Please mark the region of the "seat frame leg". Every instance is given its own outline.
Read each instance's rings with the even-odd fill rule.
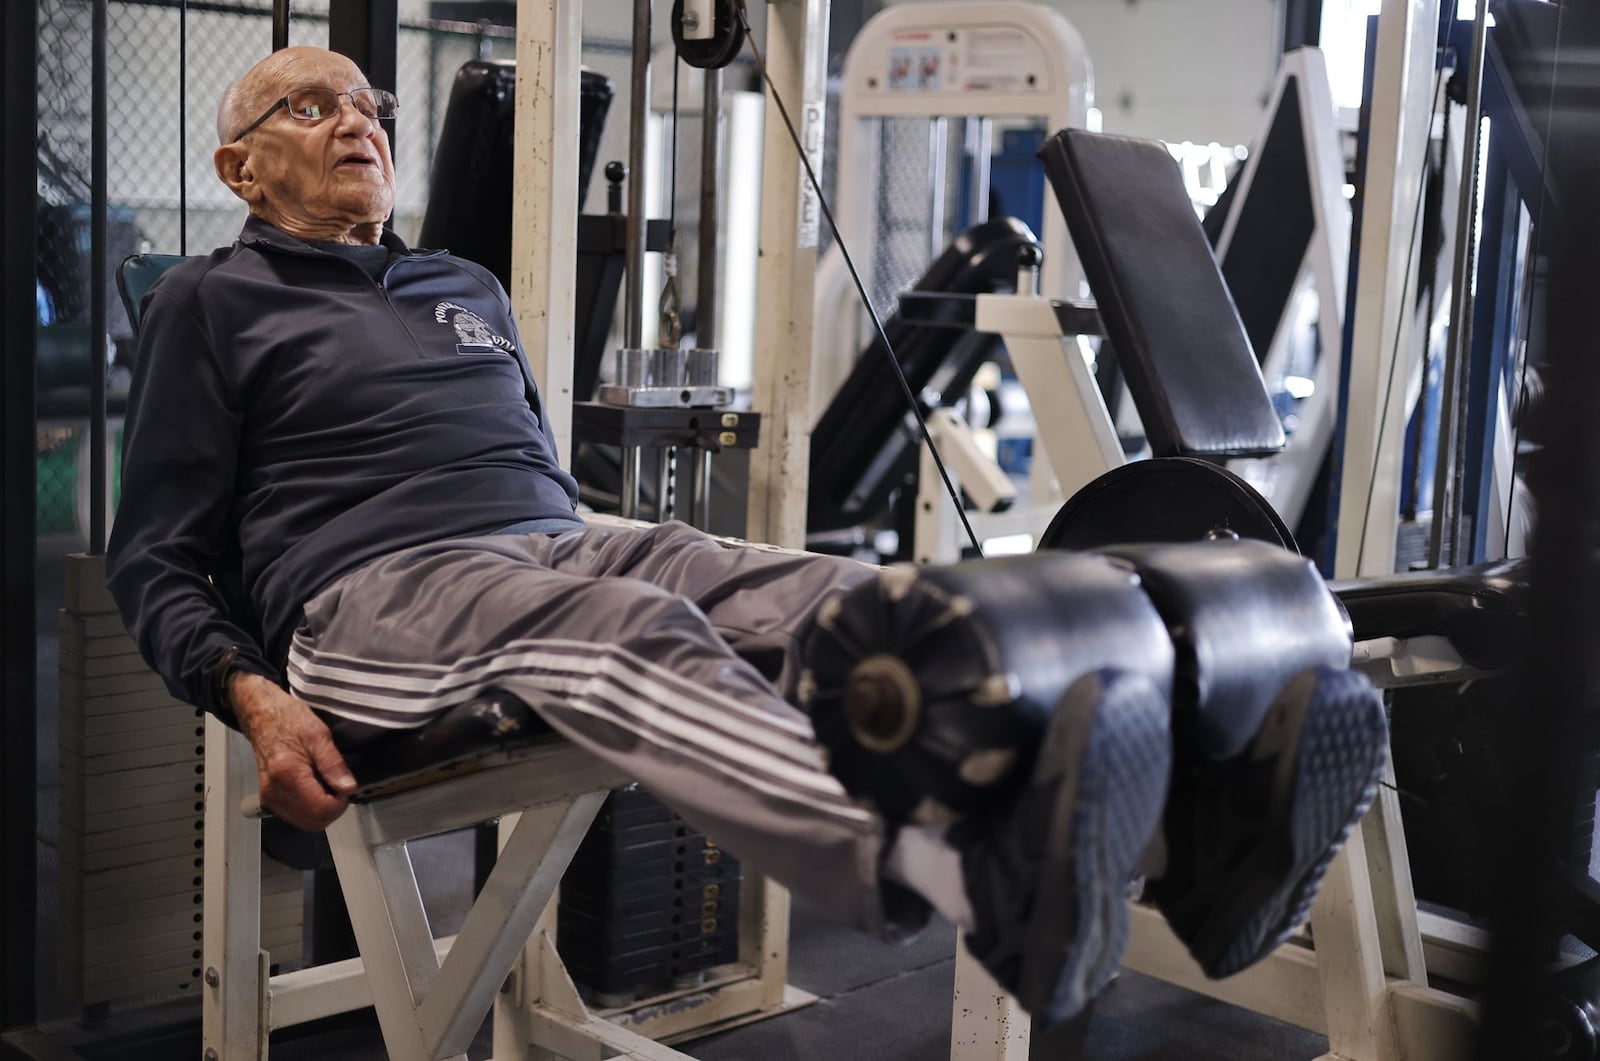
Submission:
[[[267,1001],[268,966],[260,946],[261,880],[260,823],[239,815],[240,801],[257,788],[255,760],[247,740],[212,716],[205,719],[203,905],[202,948],[203,974],[203,1040],[205,1061],[266,1061],[268,1046]]]
[[[394,838],[383,820],[383,804],[355,805],[328,829],[328,836],[391,1061],[438,1061],[465,1057],[465,1052],[553,894],[566,867],[605,798],[604,790],[545,802],[524,811],[443,964],[439,962],[405,842]]]

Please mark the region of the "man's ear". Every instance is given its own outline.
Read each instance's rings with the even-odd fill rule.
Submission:
[[[214,164],[218,177],[238,197],[248,203],[254,203],[261,197],[261,191],[256,182],[249,163],[249,152],[244,144],[236,142],[218,147],[214,154]]]

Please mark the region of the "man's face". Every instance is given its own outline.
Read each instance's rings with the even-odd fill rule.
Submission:
[[[335,239],[354,226],[379,224],[391,214],[395,198],[395,178],[388,136],[378,120],[365,116],[343,95],[336,113],[319,121],[297,120],[282,107],[234,146],[244,148],[246,171],[260,192],[260,201],[252,204],[259,213],[288,231]],[[265,79],[250,108],[257,114],[294,90],[320,86],[342,94],[368,85],[365,75],[347,58],[336,53],[299,50],[294,61]]]

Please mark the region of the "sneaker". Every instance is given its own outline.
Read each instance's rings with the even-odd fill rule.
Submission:
[[[1085,676],[1070,686],[1054,710],[1026,787],[1003,812],[955,825],[948,836],[962,855],[963,873],[977,923],[968,940],[971,952],[1028,1011],[1053,1028],[1077,1015],[1116,971],[1128,936],[1126,886],[1161,819],[1171,765],[1170,706],[1146,677],[1103,669]]]
[[[1331,860],[1374,799],[1388,748],[1386,719],[1381,697],[1363,675],[1319,666],[1294,677],[1277,697],[1245,752],[1222,762],[1178,762],[1166,815],[1167,870],[1146,889],[1208,977],[1229,977],[1269,954],[1305,920]]]

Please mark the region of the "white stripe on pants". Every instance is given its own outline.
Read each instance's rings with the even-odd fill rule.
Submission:
[[[556,535],[499,535],[434,543],[386,556],[334,582],[308,603],[288,661],[292,689],[327,717],[339,743],[347,745],[397,727],[417,726],[490,688],[500,688],[522,699],[559,733],[629,774],[728,849],[837,919],[874,932],[884,928],[877,886],[884,827],[876,816],[852,802],[825,768],[808,719],[788,702],[798,682],[797,636],[829,595],[874,575],[867,567],[838,558],[728,549],[679,523],[641,529],[591,528]]]

